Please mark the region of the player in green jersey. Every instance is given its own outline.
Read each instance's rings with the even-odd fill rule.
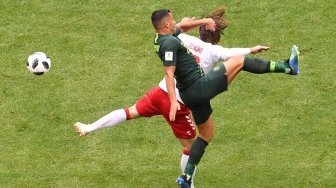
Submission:
[[[295,75],[299,74],[298,64],[299,60],[297,47],[293,45],[290,58],[285,62],[278,62],[255,58],[240,56],[232,58],[216,67],[206,75],[196,62],[195,59],[189,51],[177,37],[181,32],[187,29],[175,27],[176,23],[170,10],[161,9],[153,12],[151,18],[156,34],[154,44],[156,45],[157,53],[163,63],[165,76],[170,102],[170,111],[169,115],[170,121],[174,121],[176,112],[180,107],[177,101],[174,86],[174,76],[177,82],[176,86],[179,90],[182,100],[191,110],[197,126],[199,134],[191,148],[189,159],[183,175],[177,179],[177,183],[182,187],[189,187],[192,175],[196,166],[201,159],[209,142],[211,141],[214,135],[214,123],[211,115],[212,111],[210,100],[220,93],[226,91],[228,86],[238,73],[242,70],[258,74],[277,72]],[[213,30],[210,20],[202,19],[198,24],[190,26],[188,30],[200,25],[207,30]]]

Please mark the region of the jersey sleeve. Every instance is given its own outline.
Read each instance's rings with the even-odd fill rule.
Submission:
[[[165,66],[176,66],[178,49],[179,49],[180,45],[180,41],[176,37],[172,36],[162,44],[160,51],[161,51],[163,64]]]

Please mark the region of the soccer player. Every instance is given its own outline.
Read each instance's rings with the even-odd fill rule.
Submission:
[[[176,79],[176,86],[179,91],[180,96],[185,105],[190,108],[199,132],[198,136],[192,145],[188,161],[184,172],[176,181],[180,187],[190,187],[192,176],[198,163],[201,159],[209,142],[211,141],[214,135],[214,123],[211,115],[212,111],[210,100],[220,93],[226,91],[228,86],[237,74],[242,70],[258,74],[274,72],[286,73],[292,75],[296,75],[299,73],[298,66],[298,51],[295,45],[292,47],[290,59],[288,61],[280,62],[271,61],[250,57],[239,56],[231,58],[212,69],[208,74],[205,74],[203,69],[195,61],[194,57],[177,36],[181,33],[181,29],[175,26],[175,21],[170,10],[161,9],[153,12],[151,18],[153,26],[156,32],[156,36],[154,42],[157,50],[157,54],[162,61],[164,66],[165,79],[170,102],[169,120],[174,122],[176,119],[176,114],[180,108],[180,104],[177,99],[174,76]],[[201,26],[205,32],[209,33],[213,32],[209,26]],[[207,31],[208,28],[212,31]]]
[[[174,135],[183,146],[183,152],[180,165],[183,172],[189,157],[189,152],[192,144],[195,139],[196,133],[195,127],[190,115],[190,111],[183,103],[181,99],[178,99],[181,109],[177,111],[175,121],[169,121],[170,102],[167,92],[167,88],[165,84],[165,80],[161,80],[159,87],[155,87],[148,91],[146,95],[141,98],[131,107],[122,109],[115,110],[99,119],[95,122],[91,124],[83,124],[79,122],[75,123],[75,127],[80,136],[85,136],[86,134],[102,128],[110,127],[114,127],[125,121],[141,117],[150,117],[156,115],[162,115],[171,127]],[[204,70],[205,73],[212,69],[215,63],[221,60],[223,61],[235,56],[246,55],[252,53],[257,53],[269,48],[267,47],[258,45],[251,48],[223,48],[222,46],[216,45],[220,40],[222,32],[226,28],[227,23],[223,17],[226,10],[222,8],[217,10],[216,10],[209,16],[215,21],[216,29],[214,32],[209,33],[205,31],[205,27],[200,27],[200,39],[186,34],[181,34],[178,36],[185,45],[188,46],[200,65]],[[184,22],[191,22],[193,21],[187,18],[182,20],[180,25]]]

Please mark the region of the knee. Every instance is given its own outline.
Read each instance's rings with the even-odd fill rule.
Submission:
[[[199,137],[206,141],[208,143],[210,143],[212,140],[214,136],[214,134],[199,134]]]
[[[245,56],[236,56],[231,58],[229,58],[236,62],[243,63],[244,61]]]
[[[136,108],[136,107],[135,103],[134,105],[128,108],[130,119],[136,118],[139,117],[139,114]]]
[[[236,56],[234,57],[233,57],[224,62],[224,64],[228,73],[233,73],[238,72],[243,68],[244,64],[245,57],[243,56]]]
[[[214,136],[214,131],[213,129],[209,129],[205,131],[199,131],[199,137],[206,141],[206,142],[210,143],[212,140]]]
[[[214,126],[213,119],[212,117],[208,117],[210,118],[204,123],[200,125],[198,125],[199,137],[206,141],[206,142],[210,143],[214,136],[215,129]]]

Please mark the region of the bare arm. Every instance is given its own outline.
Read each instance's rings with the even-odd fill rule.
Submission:
[[[245,56],[249,54],[256,54],[264,51],[269,49],[269,47],[265,46],[258,45],[250,48],[226,48],[222,46],[218,45],[214,45],[210,47],[212,48],[207,49],[212,53],[207,53],[208,56],[211,56],[207,58],[210,59],[215,62],[212,63],[214,63],[221,60],[224,61],[228,60],[230,58],[237,56]]]
[[[182,32],[187,32],[194,28],[198,26],[205,25],[210,30],[214,31],[216,26],[215,21],[213,19],[209,18],[204,18],[195,20],[192,18],[189,19],[185,18],[180,22],[175,25],[180,28]]]
[[[175,117],[177,109],[178,110],[180,110],[180,106],[178,102],[177,101],[175,90],[175,83],[174,78],[175,66],[165,66],[164,68],[166,84],[170,101],[170,111],[169,115],[170,121],[175,121]]]
[[[256,54],[261,52],[265,50],[268,50],[269,48],[270,47],[266,46],[256,45],[258,46],[253,46],[255,47],[250,48],[252,54]]]

